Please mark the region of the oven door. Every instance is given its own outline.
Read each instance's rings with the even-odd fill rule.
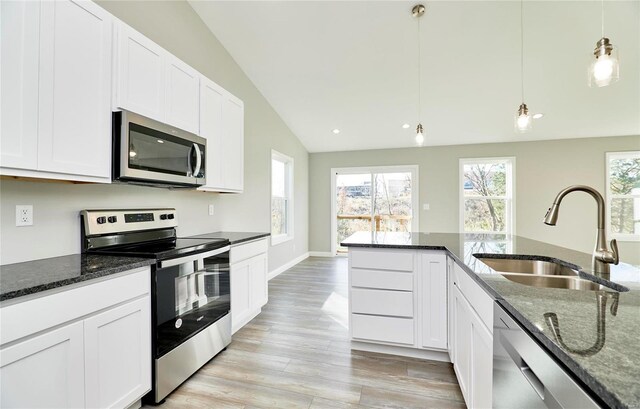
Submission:
[[[154,323],[155,327],[154,358],[159,358],[202,330],[226,315],[230,312],[230,284],[229,247],[197,255],[161,262],[160,267],[156,269],[154,276],[155,292],[155,306]]]
[[[127,111],[114,112],[114,179],[126,181],[132,181],[155,182],[187,186],[196,186],[205,184],[205,162],[206,139],[190,133]]]

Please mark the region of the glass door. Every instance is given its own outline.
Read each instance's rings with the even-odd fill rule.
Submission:
[[[415,183],[417,175],[417,167],[386,167],[379,168],[337,169],[334,174],[335,194],[334,219],[335,230],[333,235],[335,250],[338,254],[345,253],[347,249],[339,245],[342,241],[358,231],[377,232],[410,232],[417,229],[417,222],[414,218],[413,210],[417,202],[417,195]]]

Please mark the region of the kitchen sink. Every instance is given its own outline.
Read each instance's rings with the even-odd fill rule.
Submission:
[[[553,262],[540,260],[478,257],[478,259],[496,271],[509,280],[520,284],[542,288],[553,288],[579,290],[587,291],[606,290],[611,290],[610,288],[585,279],[579,278],[578,271],[569,267]]]
[[[575,270],[570,268],[553,262],[538,260],[506,259],[502,258],[480,258],[478,259],[496,271],[502,273],[513,273],[531,275],[554,276],[566,276],[577,277],[579,273]]]
[[[500,273],[507,279],[514,282],[530,286],[544,288],[554,288],[578,290],[590,291],[601,290],[610,290],[609,288],[588,280],[581,279],[576,277],[571,277],[552,275],[530,275],[520,274]]]

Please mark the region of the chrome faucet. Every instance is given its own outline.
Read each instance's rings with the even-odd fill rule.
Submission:
[[[548,210],[544,219],[544,223],[551,226],[555,226],[557,222],[560,203],[566,195],[575,191],[580,191],[588,193],[596,200],[598,213],[597,220],[597,229],[596,242],[592,260],[592,268],[594,273],[602,278],[609,279],[610,275],[610,264],[618,265],[619,261],[619,255],[617,243],[615,239],[610,242],[612,250],[608,250],[606,241],[605,220],[605,203],[601,194],[591,187],[582,185],[574,185],[566,188],[559,192],[552,205]]]

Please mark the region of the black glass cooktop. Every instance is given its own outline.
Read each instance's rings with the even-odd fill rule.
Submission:
[[[100,254],[118,255],[123,256],[153,258],[160,260],[164,260],[218,249],[229,245],[229,240],[225,239],[179,239],[157,241],[140,244],[113,247],[105,249],[93,250],[89,250],[89,253]]]

